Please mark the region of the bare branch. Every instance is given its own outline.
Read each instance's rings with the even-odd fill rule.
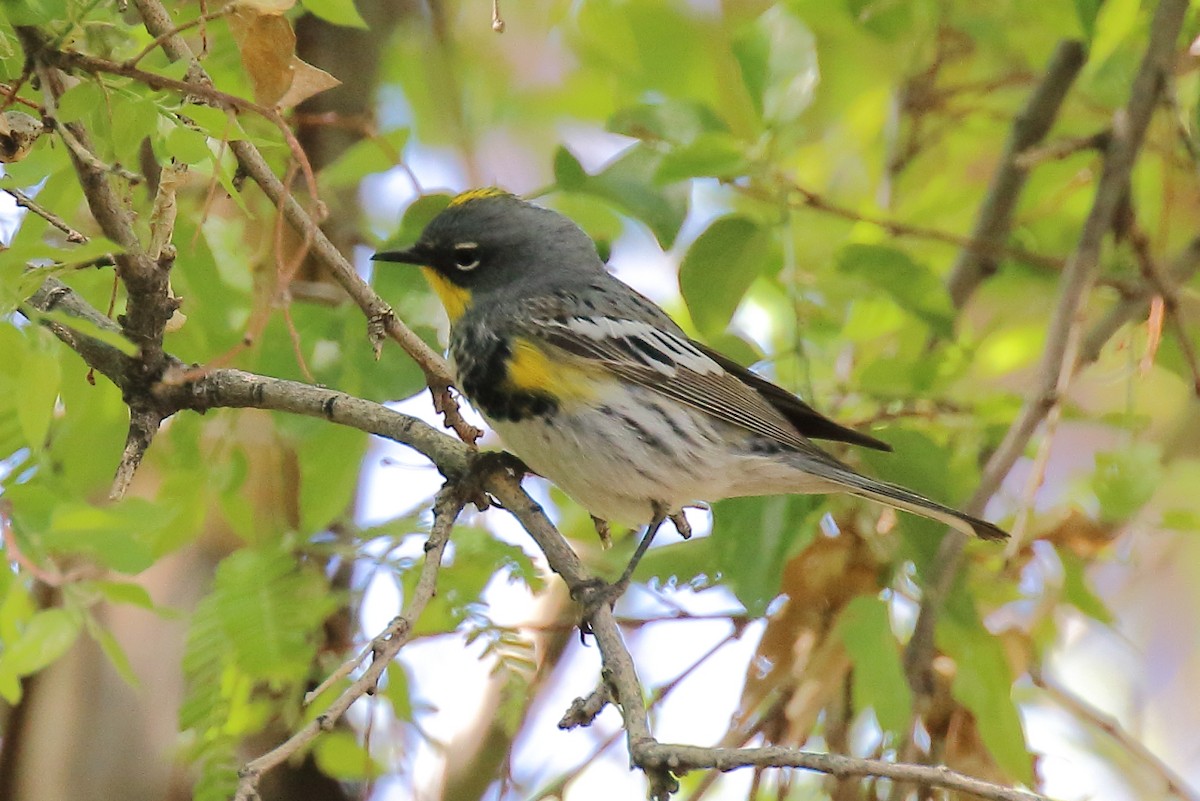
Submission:
[[[1084,44],[1075,40],[1064,40],[1058,44],[1043,78],[1014,122],[998,168],[983,202],[970,239],[974,242],[995,246],[1003,244],[1008,238],[1016,205],[1026,181],[1027,173],[1016,163],[1019,155],[1046,137],[1068,92],[1086,59]],[[953,303],[961,308],[979,284],[998,269],[996,253],[976,248],[963,248],[947,280],[947,287]]]
[[[435,593],[439,568],[454,523],[463,507],[463,502],[453,485],[447,484],[439,493],[434,505],[432,527],[425,548],[425,560],[415,588],[402,614],[393,620],[384,631],[370,642],[371,662],[360,676],[335,699],[327,709],[278,746],[250,762],[240,771],[235,801],[249,801],[258,797],[256,788],[262,774],[281,764],[317,738],[322,732],[331,730],[333,726],[359,698],[374,692],[387,666],[411,638],[414,625]]]
[[[43,219],[55,228],[65,234],[68,242],[80,244],[90,241],[88,237],[74,229],[58,216],[43,207],[19,189],[7,187],[2,190],[13,197],[18,207],[26,208],[32,213]]]
[[[894,763],[877,760],[811,752],[785,747],[745,748],[741,749],[707,748],[675,744],[651,743],[640,746],[635,753],[635,760],[644,765],[654,765],[676,772],[698,769],[712,769],[727,771],[745,767],[789,767],[820,772],[839,778],[876,777],[963,792],[992,801],[1050,801],[1046,797],[1029,791],[1004,787],[968,776],[946,768]]]

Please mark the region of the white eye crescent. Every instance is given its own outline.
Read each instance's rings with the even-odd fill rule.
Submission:
[[[454,262],[457,269],[464,272],[472,270],[479,266],[480,260],[477,252],[478,248],[478,244],[474,242],[457,243],[454,247]]]

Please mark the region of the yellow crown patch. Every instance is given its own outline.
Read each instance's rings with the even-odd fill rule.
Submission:
[[[511,196],[511,193],[494,186],[474,189],[463,192],[454,197],[449,204],[450,207],[456,207],[475,200],[492,197]]]

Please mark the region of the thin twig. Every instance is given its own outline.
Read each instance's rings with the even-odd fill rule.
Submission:
[[[1162,301],[1163,312],[1175,331],[1176,340],[1191,375],[1193,393],[1200,398],[1200,365],[1194,344],[1184,322],[1177,288],[1164,276],[1151,251],[1148,235],[1135,222],[1131,223],[1129,232],[1131,245],[1141,272],[1144,279]]]
[[[909,237],[939,242],[980,253],[1009,256],[1035,266],[1056,271],[1061,270],[1065,263],[1063,259],[1038,253],[1002,242],[984,241],[938,229],[904,222],[890,218],[864,214],[853,209],[835,204],[817,192],[780,178],[781,184],[787,186],[788,202],[794,207],[811,209],[854,222],[867,224],[879,227],[894,237]],[[736,185],[734,189],[744,195],[768,202],[777,202],[777,198],[757,187]]]
[[[123,62],[124,66],[134,68],[142,59],[161,46],[166,40],[183,32],[217,18],[225,16],[233,12],[237,7],[237,3],[230,3],[217,10],[203,13],[191,20],[183,23],[157,36],[134,56]]]
[[[65,234],[68,242],[82,244],[90,241],[88,237],[71,227],[61,218],[43,207],[19,189],[7,187],[2,190],[13,197],[18,207],[26,208],[32,213],[43,219],[53,227]]]
[[[970,238],[973,242],[999,246],[1008,239],[1016,206],[1026,182],[1027,172],[1017,162],[1019,156],[1046,136],[1054,122],[1068,91],[1086,60],[1086,51],[1081,41],[1065,40],[1058,44],[1042,79],[1015,120],[998,167],[982,204]],[[947,280],[947,287],[953,303],[961,308],[979,284],[998,269],[997,253],[977,248],[964,248],[959,254]]]
[[[820,772],[839,778],[876,777],[963,792],[991,801],[1050,801],[1047,797],[1027,790],[1008,788],[968,776],[945,767],[903,764],[832,754],[810,752],[788,747],[769,747],[736,749],[699,747],[664,743],[648,743],[638,748],[636,758],[643,764],[650,764],[675,772],[699,769],[733,770],[745,767],[789,767]]]
[[[435,501],[430,535],[425,547],[425,560],[415,588],[402,614],[396,618],[371,643],[371,663],[359,678],[353,682],[319,715],[278,746],[251,761],[240,771],[235,801],[248,801],[257,798],[257,785],[264,773],[281,764],[333,726],[358,699],[374,692],[387,666],[411,638],[414,625],[435,593],[439,568],[454,523],[463,507],[463,502],[455,487],[449,484],[442,489]]]
[[[312,233],[312,255],[340,284],[363,311],[368,321],[368,334],[377,353],[384,335],[394,339],[422,369],[438,410],[448,427],[453,428],[463,441],[472,443],[483,434],[463,418],[454,399],[448,391],[455,381],[447,363],[398,318],[390,307],[372,290],[276,176],[252,142],[236,139],[230,145],[242,171],[255,181],[298,232]],[[211,85],[211,81],[195,59],[188,45],[180,36],[165,38],[162,47],[170,58],[187,60],[190,65],[188,86]],[[169,15],[159,0],[134,0],[149,31],[157,37],[173,28]]]

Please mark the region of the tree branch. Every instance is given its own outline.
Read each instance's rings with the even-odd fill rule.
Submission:
[[[353,682],[320,714],[275,748],[251,761],[240,771],[235,801],[250,801],[259,797],[256,789],[262,774],[281,764],[312,742],[323,732],[332,730],[333,726],[359,698],[374,692],[387,666],[410,639],[416,622],[435,593],[438,571],[454,523],[463,508],[464,502],[456,487],[448,483],[438,494],[433,509],[433,521],[428,541],[425,546],[425,560],[415,588],[401,615],[394,619],[382,633],[373,639],[370,645],[371,662],[358,679]]]
[[[473,443],[483,433],[463,419],[449,390],[454,380],[447,364],[395,315],[393,311],[358,274],[270,168],[256,147],[248,140],[235,140],[229,145],[240,166],[281,211],[290,224],[303,234],[305,241],[312,241],[312,256],[324,266],[363,311],[368,321],[368,333],[376,350],[385,334],[395,340],[423,370],[437,409],[444,417],[447,427],[451,427],[464,441]],[[175,25],[159,0],[135,0],[135,4],[149,32],[162,40],[162,47],[170,58],[190,62],[187,85],[211,87],[212,83],[181,36],[170,34]]]
[[[1068,91],[1086,60],[1084,44],[1075,40],[1064,40],[1057,45],[1043,78],[1015,120],[998,167],[983,203],[971,235],[971,241],[997,246],[1005,243],[1011,230],[1013,214],[1027,178],[1027,171],[1018,165],[1018,157],[1025,151],[1042,140],[1050,130]],[[979,284],[998,269],[997,252],[973,248],[962,248],[946,282],[949,294],[956,307],[962,307]]]
[[[1188,7],[1188,0],[1161,0],[1153,18],[1149,42],[1126,106],[1114,115],[1112,136],[1105,151],[1103,168],[1097,187],[1094,202],[1062,276],[1058,301],[1047,330],[1046,347],[1034,388],[1001,443],[986,464],[977,489],[962,509],[979,515],[1054,404],[1061,400],[1079,363],[1081,333],[1079,327],[1085,298],[1093,284],[1105,236],[1112,227],[1135,160],[1173,60],[1183,18]],[[958,574],[967,537],[950,530],[943,539],[934,563],[938,569],[923,599],[917,623],[904,658],[909,679],[919,697],[926,697],[932,685],[930,666],[934,650],[934,630],[937,615]]]
[[[892,763],[879,760],[810,752],[787,747],[769,747],[736,749],[718,748],[703,748],[678,744],[650,743],[640,747],[637,756],[643,763],[657,765],[676,772],[697,769],[712,769],[727,771],[745,767],[788,767],[821,772],[838,778],[876,777],[963,792],[992,801],[1050,801],[1047,797],[1028,791],[1003,787],[942,767]]]

